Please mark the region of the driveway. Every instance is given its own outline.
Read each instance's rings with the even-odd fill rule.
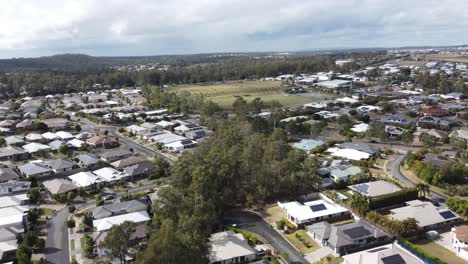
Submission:
[[[314,263],[321,260],[324,257],[331,255],[337,256],[337,254],[330,248],[326,246],[320,248],[315,251],[305,255],[305,257],[310,263]]]
[[[225,214],[224,219],[224,224],[228,225],[237,224],[239,228],[241,228],[258,235],[262,237],[268,241],[266,242],[270,244],[279,252],[284,252],[288,254],[288,263],[301,263],[305,264],[309,262],[290,244],[271,226],[263,220],[263,218],[255,213],[243,211],[232,211]]]
[[[452,240],[450,232],[449,231],[447,232],[441,233],[439,234],[439,238],[433,241],[445,248],[457,254],[457,253],[456,249],[452,246]]]

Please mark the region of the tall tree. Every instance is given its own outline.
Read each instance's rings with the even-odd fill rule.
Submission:
[[[125,257],[127,252],[129,248],[130,238],[131,234],[135,231],[135,224],[127,221],[119,225],[112,226],[104,240],[98,246],[105,251],[107,256],[111,260],[118,259],[121,264],[127,263]]]

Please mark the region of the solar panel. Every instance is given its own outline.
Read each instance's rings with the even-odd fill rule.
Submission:
[[[318,205],[314,205],[310,206],[311,210],[314,212],[325,210],[327,209],[325,205],[323,204],[316,204]]]
[[[438,213],[445,219],[447,219],[456,217],[457,216],[450,211],[446,211],[444,212]]]
[[[395,254],[390,256],[382,258],[382,262],[385,264],[406,264],[405,260],[399,254]]]
[[[344,230],[343,231],[345,234],[352,238],[357,238],[369,235],[372,233],[370,231],[361,226],[357,226],[359,227],[356,227]]]

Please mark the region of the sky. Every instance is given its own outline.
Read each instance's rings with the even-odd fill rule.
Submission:
[[[0,13],[0,58],[23,57],[34,57],[65,53],[80,53],[98,56],[124,56],[229,52],[268,51],[296,51],[320,49],[375,47],[396,47],[416,45],[453,45],[468,44],[468,1],[460,0],[266,0],[39,0],[4,0]]]

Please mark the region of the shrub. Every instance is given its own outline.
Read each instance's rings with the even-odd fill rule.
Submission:
[[[276,228],[279,230],[283,230],[285,225],[285,222],[281,220],[280,220],[276,222]]]
[[[67,220],[67,227],[70,228],[74,228],[76,225],[75,220],[71,219],[69,220]]]
[[[284,222],[284,223],[287,227],[289,231],[293,231],[296,230],[296,226],[287,219],[283,217],[283,218],[280,220]]]
[[[405,239],[402,238],[398,240],[398,243],[408,250],[412,252],[426,260],[430,260],[427,262],[425,260],[425,263],[431,262],[434,264],[447,264],[447,263],[434,256],[431,255],[425,251],[414,244]]]
[[[76,207],[74,205],[70,205],[68,208],[68,210],[71,214],[72,213],[76,211]]]
[[[370,205],[371,209],[374,209],[381,208],[393,205],[397,205],[397,204],[412,200],[414,200],[418,198],[418,192],[416,188],[406,188],[396,192],[387,194],[376,197],[370,199]]]

